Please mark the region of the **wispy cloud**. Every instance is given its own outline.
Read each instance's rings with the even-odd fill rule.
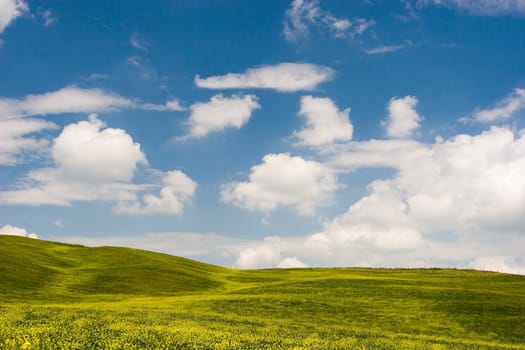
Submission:
[[[138,32],[135,32],[131,34],[129,41],[130,45],[137,49],[146,52],[148,51],[148,44],[145,39],[140,36]]]
[[[417,6],[440,6],[452,8],[474,15],[485,16],[518,15],[522,16],[525,15],[525,0],[417,0]]]
[[[184,111],[188,109],[184,107],[183,107],[178,100],[174,99],[169,101],[168,101],[164,104],[159,105],[159,104],[146,103],[140,104],[140,108],[145,110],[160,111],[158,112],[169,111]]]
[[[155,82],[160,80],[161,82],[166,80],[166,76],[160,75],[156,68],[151,65],[147,59],[141,56],[131,56],[127,58],[127,64],[133,68],[135,72],[137,72],[140,78],[145,81],[151,81]]]
[[[48,27],[52,25],[58,21],[58,17],[50,10],[43,10],[39,9],[38,11],[38,15],[41,19],[42,20],[42,24],[46,27]]]
[[[410,45],[406,44],[401,44],[403,45],[393,45],[381,46],[369,49],[363,49],[364,52],[369,55],[376,55],[394,52],[397,51],[407,48]]]
[[[47,151],[50,144],[49,140],[30,135],[41,132],[45,130],[57,129],[59,127],[55,123],[43,120],[30,118],[13,118],[15,119],[0,120],[0,165],[4,165],[13,166],[23,161],[24,156],[35,153],[39,154]]]
[[[109,78],[109,76],[108,74],[98,73],[91,73],[87,78],[87,80],[92,80],[90,81],[99,80],[105,80]]]
[[[495,107],[490,109],[479,109],[474,112],[473,117],[474,120],[480,122],[494,122],[494,121],[507,119],[513,116],[517,112],[525,108],[525,89],[516,88],[511,94],[502,100],[498,101]]]
[[[311,26],[331,34],[336,38],[351,38],[357,35],[362,35],[367,29],[375,24],[374,20],[369,20],[362,18],[355,18],[349,19],[336,17],[328,11],[324,10],[320,7],[319,0],[293,0],[289,8],[286,12],[286,20],[285,18],[283,33],[286,40],[297,43],[309,37]]]

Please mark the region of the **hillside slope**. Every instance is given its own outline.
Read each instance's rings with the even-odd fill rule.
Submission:
[[[0,236],[0,295],[10,299],[58,299],[66,297],[73,298],[92,295],[170,295],[185,294],[220,287],[222,275],[227,269],[169,255],[126,248],[108,247],[91,248],[82,246],[65,244],[12,236]]]
[[[222,268],[168,255],[124,248],[104,247],[92,248],[0,235],[0,349],[28,348],[41,349],[59,348],[172,349],[353,349],[525,349],[525,276],[452,269],[397,269],[341,268],[242,270]]]

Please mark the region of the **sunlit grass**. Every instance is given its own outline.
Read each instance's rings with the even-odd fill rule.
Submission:
[[[313,349],[525,349],[525,277],[473,271],[430,269],[421,270],[385,269],[302,269],[243,271],[216,267],[166,255],[119,248],[89,248],[11,237],[0,237],[0,349]]]

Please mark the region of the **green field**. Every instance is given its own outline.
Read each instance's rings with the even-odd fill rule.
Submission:
[[[130,249],[108,247],[92,248],[0,235],[0,349],[525,349],[525,276],[450,269],[369,269],[364,268],[237,270],[218,267],[167,255]]]

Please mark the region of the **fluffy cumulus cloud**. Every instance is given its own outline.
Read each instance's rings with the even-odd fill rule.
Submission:
[[[84,113],[109,111],[132,107],[134,103],[130,100],[122,97],[114,93],[99,89],[84,89],[73,86],[69,86],[52,92],[36,95],[28,95],[22,99],[0,98],[0,119],[5,119],[14,117],[40,115],[68,113]]]
[[[67,125],[54,141],[50,151],[54,167],[31,170],[14,190],[0,192],[0,203],[7,204],[25,204],[38,205],[43,204],[70,205],[72,201],[101,199],[110,200],[134,200],[137,186],[130,183],[139,164],[148,164],[139,144],[134,142],[129,134],[122,129],[106,128],[103,122],[97,119],[96,115],[90,115],[89,120]]]
[[[488,16],[513,15],[525,15],[525,0],[417,0],[418,5],[423,6],[428,6],[432,5],[437,6],[443,6],[464,11],[473,15]]]
[[[269,212],[281,206],[293,207],[301,215],[313,215],[318,207],[325,205],[330,201],[332,193],[341,187],[334,172],[329,168],[318,162],[304,159],[300,157],[283,153],[281,154],[269,154],[264,157],[262,163],[251,168],[249,180],[244,182],[234,182],[224,185],[221,194],[222,201],[245,209]]]
[[[36,234],[32,233],[28,233],[26,229],[7,224],[0,228],[0,235],[9,235],[25,237],[37,239],[39,238]]]
[[[24,0],[0,0],[0,34],[17,18],[21,16],[25,13],[29,11],[29,8],[27,4]]]
[[[149,194],[143,195],[143,205],[138,200],[131,203],[121,203],[115,208],[117,212],[131,214],[174,214],[178,215],[182,214],[184,208],[193,197],[197,187],[197,183],[190,179],[187,175],[180,171],[168,171],[162,179],[162,187],[159,196]]]
[[[324,10],[320,7],[319,0],[293,0],[289,8],[286,12],[286,16],[284,24],[283,34],[288,41],[297,42],[306,39],[309,35],[311,28],[315,28],[319,30],[327,32],[336,38],[353,38],[354,36],[363,34],[367,29],[375,24],[374,21],[361,18],[357,18],[349,19],[336,17],[328,11]]]
[[[516,113],[521,110],[525,108],[525,89],[516,88],[509,96],[502,100],[498,102],[494,108],[488,109],[479,109],[473,113],[473,120],[480,122],[492,122],[500,120],[505,120],[511,117]]]
[[[417,129],[421,120],[421,118],[415,109],[418,101],[415,96],[408,96],[401,98],[392,98],[387,106],[388,112],[388,119],[383,123],[386,129],[388,136],[396,138],[408,138],[412,136],[413,131]]]
[[[308,267],[308,266],[296,257],[289,257],[282,259],[277,266],[279,268],[303,268]]]
[[[49,140],[30,136],[45,130],[58,128],[58,126],[52,122],[38,119],[27,118],[23,119],[15,118],[14,119],[0,120],[0,165],[15,165],[21,162],[25,156],[30,156],[35,153],[40,153],[49,149]]]
[[[521,214],[525,208],[525,179],[519,174],[525,171],[525,132],[515,135],[510,129],[493,127],[489,130],[474,136],[461,134],[447,140],[439,139],[432,145],[406,143],[391,154],[393,159],[389,165],[399,170],[393,179],[374,183],[370,187],[370,195],[355,204],[344,217],[350,214],[352,218],[367,207],[363,201],[369,202],[371,198],[380,198],[370,209],[379,208],[387,203],[392,203],[390,210],[376,210],[376,219],[387,220],[385,227],[402,227],[405,235],[398,238],[409,237],[411,242],[417,242],[421,235],[437,235],[447,232],[461,237],[467,234],[488,235],[492,233],[513,235],[522,232],[521,228],[525,222]],[[363,158],[359,151],[352,151],[344,157],[338,156],[334,160],[344,170],[348,164],[355,169]],[[366,216],[359,219],[345,220],[352,223],[371,222],[371,217]],[[361,166],[370,166],[374,164],[366,160]],[[406,152],[407,148],[412,148],[412,152]],[[340,222],[341,218],[333,221]]]
[[[121,129],[105,128],[105,124],[92,114],[87,121],[82,121],[66,126],[61,133],[55,140],[52,149],[52,156],[56,165],[66,177],[88,182],[103,182],[118,181],[129,182],[133,177],[138,164],[147,164],[146,159],[138,143],[133,142],[131,136]]]
[[[247,248],[240,252],[235,264],[237,267],[245,269],[267,267],[273,267],[278,265],[282,258],[279,249],[271,242],[265,242],[261,244],[257,244],[256,246]],[[268,238],[265,240],[268,241]]]
[[[335,73],[331,68],[312,64],[300,63],[281,63],[276,65],[269,65],[256,68],[251,68],[242,73],[230,73],[219,76],[213,76],[206,78],[195,77],[195,83],[198,87],[212,89],[241,89],[246,88],[273,89],[283,92],[290,92],[302,90],[311,90],[321,83],[331,80]]]
[[[280,256],[293,256],[311,265],[370,266],[457,266],[523,274],[525,263],[520,257],[525,256],[525,238],[523,234],[525,202],[525,130],[517,132],[505,127],[493,127],[477,135],[459,134],[448,139],[438,138],[434,144],[426,144],[408,140],[371,140],[333,148],[327,161],[341,172],[351,172],[364,167],[392,167],[397,171],[390,179],[376,180],[369,185],[368,194],[352,204],[348,210],[325,224],[319,232],[299,238],[272,237],[270,241],[255,242],[244,248],[240,262],[259,261],[260,265],[277,264]],[[268,252],[271,247],[278,256],[274,257]]]
[[[349,119],[350,108],[340,111],[331,99],[327,98],[318,98],[310,96],[303,96],[301,99],[301,105],[299,115],[306,118],[306,127],[294,134],[300,141],[301,144],[309,146],[321,146],[342,141],[349,141],[352,139],[353,127]]]
[[[149,164],[139,144],[133,141],[132,137],[121,129],[109,128],[92,113],[87,120],[67,125],[53,142],[49,149],[53,167],[30,170],[25,178],[19,179],[15,189],[0,191],[0,204],[44,205],[44,204],[68,206],[77,201],[92,201],[99,200],[116,202],[114,209],[118,213],[137,214],[182,214],[184,208],[191,200],[196,190],[197,184],[181,171],[169,171],[157,176],[161,178],[160,183],[134,184],[132,181],[139,167]],[[18,132],[28,132],[46,127],[54,127],[54,124],[30,119],[18,120],[29,123],[25,127],[17,129]],[[38,146],[40,142],[27,139],[20,147],[30,148]],[[159,196],[148,193],[160,186]],[[145,193],[140,200],[139,193]]]
[[[244,269],[265,268],[273,267],[286,268],[294,268],[307,267],[307,265],[295,256],[287,256],[286,253],[294,253],[294,247],[298,245],[293,238],[267,237],[264,240],[252,242],[243,242],[236,245],[238,256],[235,262],[234,266]],[[229,247],[230,251],[235,252],[235,248]]]
[[[227,128],[234,128],[238,129],[248,122],[254,110],[260,108],[256,95],[234,95],[228,98],[220,94],[212,97],[209,102],[200,102],[196,103],[191,106],[191,114],[187,122],[190,128],[189,133],[180,139],[204,137],[210,133],[220,131]]]

